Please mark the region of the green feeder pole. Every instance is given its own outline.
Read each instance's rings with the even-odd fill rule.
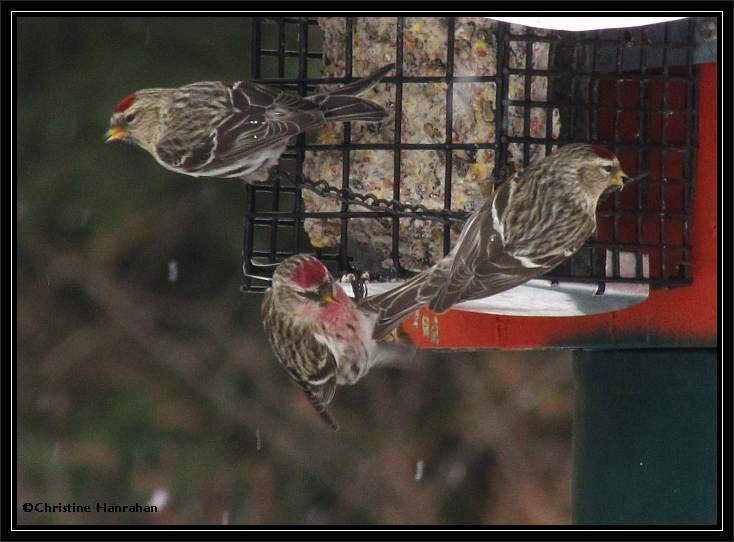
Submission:
[[[686,525],[711,525],[717,522],[718,391],[716,353],[714,348],[693,349],[670,348],[645,350],[578,351],[573,358],[577,390],[574,426],[574,451],[575,457],[573,519],[575,524]]]

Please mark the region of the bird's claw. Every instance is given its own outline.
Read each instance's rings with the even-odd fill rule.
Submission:
[[[368,291],[367,286],[370,277],[368,272],[364,272],[357,277],[357,275],[353,273],[349,273],[343,276],[340,281],[345,284],[351,284],[353,291],[355,300],[359,301],[367,296]]]

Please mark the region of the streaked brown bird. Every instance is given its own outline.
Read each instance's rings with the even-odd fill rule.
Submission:
[[[621,190],[628,177],[622,170],[618,159],[607,148],[586,144],[570,144],[559,149],[549,156],[530,165],[501,185],[468,220],[456,244],[450,253],[431,268],[417,275],[394,289],[379,295],[363,298],[359,308],[380,314],[372,337],[378,340],[399,325],[405,317],[425,305],[440,314],[459,302],[487,297],[509,289],[548,272],[579,250],[596,228],[596,207],[601,196],[610,189]]]
[[[122,99],[115,108],[105,141],[126,141],[145,149],[164,167],[173,171],[196,177],[240,178],[252,182],[260,182],[267,179],[269,168],[277,163],[289,142],[294,136],[332,121],[358,121],[379,122],[389,115],[382,106],[358,96],[379,82],[395,65],[389,64],[367,77],[323,93],[303,98],[276,88],[250,82],[224,82],[220,81],[198,82],[178,88],[140,90]]]
[[[413,344],[378,342],[371,338],[377,314],[360,309],[333,278],[326,267],[315,256],[300,254],[285,259],[274,272],[271,288],[266,291],[262,304],[262,315],[264,328],[276,356],[291,377],[305,392],[311,403],[327,423],[335,430],[339,427],[325,408],[334,397],[337,385],[354,384],[376,365],[389,364],[412,357],[414,350]]]

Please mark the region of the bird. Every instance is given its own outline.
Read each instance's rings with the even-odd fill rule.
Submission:
[[[335,89],[307,97],[301,97],[270,86],[249,82],[202,81],[175,88],[155,88],[140,90],[125,97],[114,108],[105,142],[122,141],[137,145],[152,155],[159,164],[169,170],[196,177],[238,178],[253,183],[267,181],[270,167],[276,165],[289,142],[294,136],[332,121],[358,121],[378,122],[387,118],[388,113],[381,105],[357,96],[376,84],[394,67],[395,63],[387,65],[368,76]]]
[[[578,251],[596,229],[596,206],[602,195],[622,189],[629,178],[622,169],[618,158],[604,146],[575,143],[561,147],[550,155],[533,163],[501,184],[468,219],[455,245],[449,253],[430,268],[416,275],[399,286],[384,293],[366,297],[360,301],[360,309],[380,314],[373,331],[373,339],[377,340],[389,333],[414,311],[425,306],[437,313],[443,313],[457,303],[487,297],[507,290],[548,272]]]
[[[357,304],[350,298],[319,259],[309,254],[296,254],[282,261],[274,271],[271,286],[264,294],[261,309],[264,330],[278,360],[292,379],[301,387],[320,416],[332,429],[337,430],[339,425],[325,408],[333,399],[337,385],[353,385],[366,375],[371,368],[378,365],[402,364],[415,353],[415,345],[405,338],[385,337],[379,342],[372,339],[373,330],[378,314],[358,308]]]

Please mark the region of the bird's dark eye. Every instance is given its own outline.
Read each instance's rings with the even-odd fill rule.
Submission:
[[[611,173],[613,169],[611,165],[606,165],[608,166],[602,166],[602,168],[605,172],[610,173]]]
[[[320,300],[320,296],[318,292],[316,292],[308,290],[300,290],[296,292],[300,297],[304,299],[315,300]]]
[[[130,123],[133,122],[136,116],[136,113],[127,113],[129,114],[125,115],[124,119],[126,123]]]

